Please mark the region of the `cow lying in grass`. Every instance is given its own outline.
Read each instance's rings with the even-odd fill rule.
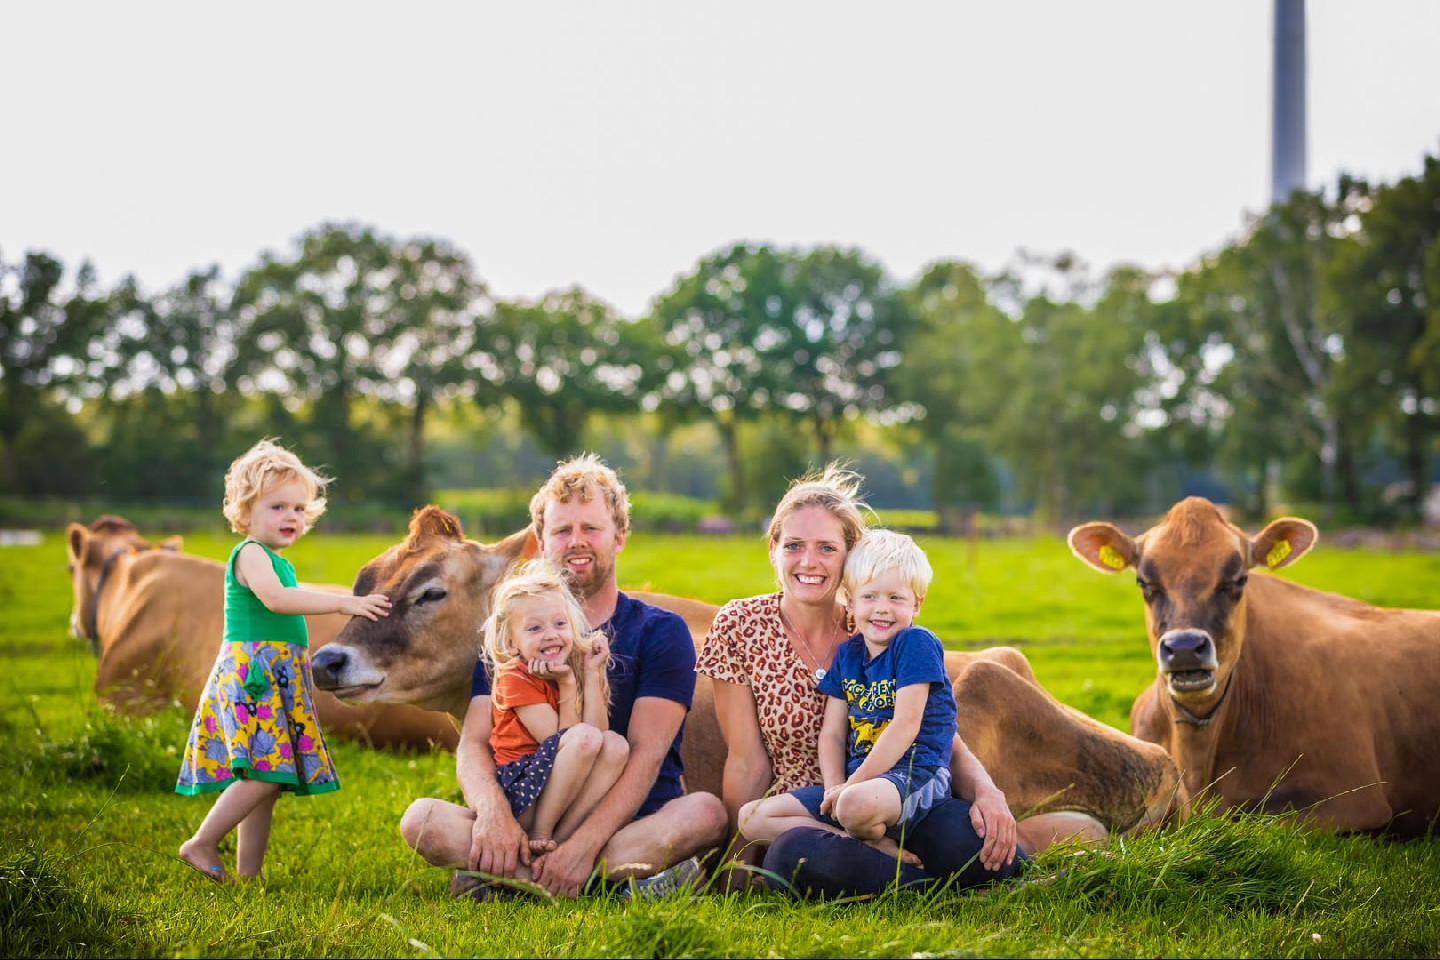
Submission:
[[[1208,793],[1224,809],[1301,810],[1315,823],[1349,831],[1389,831],[1398,836],[1417,836],[1432,829],[1440,809],[1440,770],[1433,753],[1440,740],[1440,612],[1382,608],[1250,570],[1260,564],[1272,570],[1294,563],[1314,545],[1318,531],[1308,520],[1277,519],[1252,538],[1226,520],[1211,502],[1194,496],[1175,505],[1160,523],[1134,539],[1104,521],[1077,526],[1068,537],[1073,552],[1088,565],[1108,574],[1132,567],[1144,601],[1147,633],[1158,667],[1157,679],[1135,700],[1131,728],[1137,736],[1165,747],[1181,772],[1180,813]]]
[[[509,567],[534,553],[537,546],[527,528],[491,545],[464,538],[458,519],[430,505],[414,514],[407,538],[365,565],[357,578],[367,590],[383,592],[394,602],[390,615],[377,622],[353,621],[312,661],[316,685],[350,703],[413,703],[462,718],[470,700],[470,683],[491,590]],[[1012,648],[994,648],[974,653],[948,652],[946,659],[959,706],[958,729],[1008,799],[1017,816],[1046,811],[1072,810],[1093,816],[1114,833],[1155,823],[1169,804],[1177,776],[1164,751],[1113,729],[1055,700],[1039,685],[1022,653]],[[686,725],[682,749],[687,788],[719,794],[726,749],[716,720],[710,679],[701,674]],[[647,592],[625,591],[631,596],[683,615],[698,649],[718,607],[700,601]]]
[[[98,658],[95,688],[101,698],[128,712],[144,712],[175,700],[193,711],[213,664],[223,635],[223,563],[180,553],[178,536],[154,545],[142,538],[128,520],[104,515],[89,525],[70,524],[66,539],[74,602],[70,619],[72,635],[89,641]],[[403,705],[348,705],[321,691],[314,702],[324,732],[378,746],[427,748],[431,743],[453,749],[459,735],[449,716]],[[306,616],[311,652],[332,640],[349,618],[336,614]],[[345,592],[343,587],[309,587]]]

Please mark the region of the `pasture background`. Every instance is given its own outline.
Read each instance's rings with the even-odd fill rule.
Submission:
[[[417,796],[456,796],[450,754],[387,754],[340,741],[334,744],[343,787],[340,794],[279,804],[264,882],[220,889],[181,864],[172,853],[208,809],[209,802],[170,793],[190,715],[174,708],[146,718],[121,717],[95,704],[92,656],[67,630],[70,596],[61,534],[54,530],[37,545],[0,547],[0,647],[4,652],[0,723],[5,742],[0,790],[6,812],[0,831],[0,951],[18,956],[1155,956],[1434,956],[1440,953],[1440,842],[1400,844],[1298,833],[1284,819],[1196,817],[1182,827],[1111,842],[1112,859],[1055,850],[1038,861],[1031,876],[1067,869],[1053,884],[999,887],[987,893],[894,894],[866,904],[796,904],[779,895],[720,896],[642,904],[600,898],[562,904],[456,902],[446,896],[446,874],[420,865],[394,832],[401,812]],[[922,536],[937,573],[920,620],[958,648],[1008,643],[1024,649],[1042,683],[1061,699],[1124,731],[1130,703],[1153,674],[1132,576],[1104,577],[1075,561],[1061,539],[974,541]],[[643,534],[631,539],[620,559],[621,584],[721,601],[771,589],[772,578],[760,536],[692,537]],[[1386,605],[1435,607],[1440,556],[1327,549],[1320,546],[1284,576]],[[358,567],[397,538],[326,534],[323,527],[289,552],[305,581],[349,583]],[[189,535],[186,550],[221,560],[234,543],[228,536]]]

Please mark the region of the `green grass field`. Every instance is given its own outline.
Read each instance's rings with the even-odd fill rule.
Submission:
[[[1440,840],[1398,844],[1299,832],[1286,819],[1195,817],[1182,826],[1111,842],[1109,859],[1056,850],[1036,862],[1036,875],[1068,868],[1055,883],[965,893],[897,894],[860,904],[799,904],[779,894],[714,896],[632,904],[604,898],[562,903],[452,901],[446,894],[447,876],[418,862],[394,830],[404,806],[418,796],[456,796],[449,754],[399,755],[334,743],[343,789],[336,795],[280,801],[264,882],[218,888],[176,860],[174,850],[208,810],[208,801],[170,793],[190,716],[175,708],[144,718],[118,716],[95,703],[91,654],[67,633],[70,592],[60,534],[51,531],[38,546],[0,546],[1,731],[6,745],[0,779],[0,950],[7,956],[403,957],[408,956],[601,957],[1440,956]],[[1073,559],[1062,541],[955,541],[926,539],[937,577],[920,620],[959,647],[1009,643],[1025,649],[1040,679],[1057,697],[1121,729],[1128,729],[1128,705],[1153,674],[1132,577],[1103,577]],[[769,590],[773,582],[760,536],[714,538],[635,536],[619,561],[623,584],[719,601]],[[1440,556],[1327,551],[1323,544],[1286,574],[1304,583],[1390,605],[1439,607]],[[392,538],[325,535],[323,528],[288,553],[306,581],[348,583],[360,564],[393,542]],[[221,559],[233,543],[227,538],[195,536],[186,549]]]

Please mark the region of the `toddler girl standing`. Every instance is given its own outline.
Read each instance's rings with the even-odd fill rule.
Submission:
[[[493,674],[491,745],[499,779],[519,823],[528,832],[530,850],[538,855],[554,849],[580,825],[618,778],[628,758],[628,741],[608,728],[608,644],[603,633],[591,629],[558,568],[544,560],[529,562],[495,589],[491,614],[484,625],[484,654]]]
[[[328,480],[307,467],[295,455],[268,440],[261,440],[232,463],[225,477],[224,515],[244,540],[233,549],[226,566],[224,637],[194,718],[175,792],[188,795],[222,791],[195,834],[178,848],[181,859],[216,880],[229,880],[218,851],[221,839],[237,827],[237,868],[242,878],[259,876],[267,847],[274,804],[282,789],[305,795],[334,791],[340,786],[314,712],[305,614],[341,613],[373,620],[388,613],[390,602],[382,593],[359,597],[298,588],[294,567],[279,552],[299,539],[326,508],[322,492]]]

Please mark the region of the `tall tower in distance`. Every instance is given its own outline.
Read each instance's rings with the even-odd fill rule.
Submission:
[[[1307,189],[1306,49],[1305,0],[1274,0],[1271,203],[1285,202],[1293,191]]]

